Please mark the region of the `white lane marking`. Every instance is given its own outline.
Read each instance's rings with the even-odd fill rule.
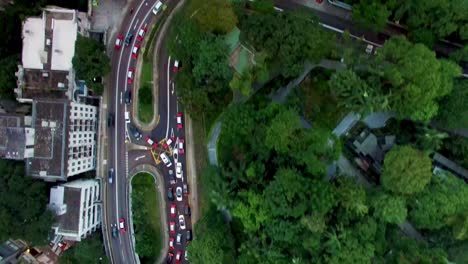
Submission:
[[[122,104],[122,102],[123,92],[120,92],[120,104]]]
[[[146,155],[142,155],[137,157],[136,156],[135,161],[137,161],[141,159],[146,157]]]
[[[175,86],[173,81],[172,84],[172,89],[171,93],[174,94],[175,90]]]
[[[169,77],[170,70],[169,72],[170,66],[170,62],[171,58],[169,55],[168,59],[167,70],[167,121],[166,134],[166,138],[168,137],[169,131],[169,126],[170,108],[170,97],[169,93],[170,87],[170,75]]]
[[[138,18],[133,28],[133,30],[135,30],[139,21],[139,20]]]

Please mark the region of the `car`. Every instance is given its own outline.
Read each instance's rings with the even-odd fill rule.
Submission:
[[[176,177],[180,179],[181,177],[182,179],[183,174],[182,167],[182,163],[178,162],[176,164]]]
[[[190,260],[188,258],[188,253],[186,252],[188,252],[187,248],[184,254],[184,257],[186,261]]]
[[[151,139],[150,136],[147,136],[145,139],[145,140],[149,146],[150,145],[153,149],[157,148],[158,144]]]
[[[180,138],[179,137],[177,146],[178,150],[178,154],[182,154],[180,155],[184,154],[184,139]]]
[[[127,111],[125,111],[124,115],[125,119],[125,123],[129,124],[130,122],[130,113]]]
[[[121,233],[125,233],[126,231],[125,223],[125,219],[124,218],[120,218],[119,223],[119,229]]]
[[[169,250],[172,250],[170,251],[174,250],[174,239],[175,238],[171,237],[169,239]]]
[[[133,83],[134,75],[134,68],[129,68],[127,75],[127,82],[128,84],[132,84]]]
[[[181,245],[182,243],[182,234],[180,233],[177,234],[176,243],[177,245]]]
[[[142,134],[140,132],[135,126],[131,125],[129,125],[129,128],[130,132],[132,135],[136,140],[140,140],[142,138]]]
[[[170,221],[169,226],[169,230],[171,234],[175,234],[175,223],[174,221]]]
[[[112,237],[114,238],[118,237],[118,230],[117,226],[113,225],[115,226],[112,226]]]
[[[125,38],[124,42],[125,46],[129,46],[131,42],[132,38],[133,40],[133,35],[132,33],[128,33]]]
[[[180,70],[179,69],[180,64],[178,60],[175,60],[174,63],[173,68],[173,72],[176,73]]]
[[[183,115],[180,111],[179,113],[177,113],[176,117],[177,123],[177,127],[178,129],[182,129],[183,127],[182,123]]]
[[[187,203],[184,208],[184,214],[190,217],[191,215],[191,209],[189,205]]]
[[[176,180],[174,176],[174,172],[173,170],[169,170],[169,181],[171,185],[172,185],[176,184]]]
[[[369,44],[366,46],[365,52],[369,54],[371,54],[373,50],[374,46]]]
[[[181,230],[185,230],[186,228],[185,223],[185,219],[183,215],[179,215],[179,226]]]
[[[109,113],[108,116],[108,127],[113,127],[115,122],[114,121],[115,117],[114,119],[114,113]]]
[[[171,186],[169,189],[168,187],[167,197],[169,201],[174,201],[174,198],[173,189]]]
[[[139,44],[135,44],[133,48],[132,47],[132,52],[131,56],[134,60],[135,59],[138,57],[138,53],[140,48],[140,45]]]
[[[123,40],[123,36],[122,34],[118,34],[118,36],[116,38],[114,47],[117,51],[118,50],[122,47]]]
[[[173,218],[175,218],[176,214],[176,205],[175,203],[171,203],[170,208],[170,216]]]
[[[165,165],[167,166],[165,167],[169,167],[173,165],[172,164],[169,158],[166,153],[162,153],[161,152],[160,157]]]
[[[112,184],[113,182],[114,170],[115,169],[111,168],[109,170],[108,176],[108,180],[109,184]]]
[[[177,201],[182,201],[182,189],[179,185],[177,188],[176,186],[176,197]]]
[[[153,14],[156,15],[157,15],[160,10],[162,6],[163,5],[161,1],[157,1],[152,10]]]
[[[138,32],[137,36],[137,40],[140,41],[142,41],[144,37],[147,30],[148,29],[144,26],[142,26]]]
[[[182,252],[180,250],[176,252],[175,263],[180,263],[181,259]]]
[[[132,100],[132,92],[131,90],[127,90],[126,92],[125,90],[125,102],[127,105],[131,104]]]
[[[192,239],[192,230],[188,229],[186,232],[186,241],[191,241]]]
[[[173,258],[174,254],[172,252],[168,252],[166,259],[166,263],[168,264],[172,263]]]
[[[183,185],[183,190],[184,196],[188,196],[189,194],[188,190],[188,186],[185,182]]]

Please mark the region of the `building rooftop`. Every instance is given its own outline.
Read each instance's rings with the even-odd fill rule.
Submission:
[[[69,71],[54,71],[44,72],[43,70],[31,69],[24,69],[24,85],[22,93],[24,98],[39,99],[49,98],[54,99],[64,99],[68,97],[66,93],[68,91],[69,81]]]
[[[25,117],[17,115],[0,114],[0,157],[11,159],[15,159],[20,160],[24,159],[26,140],[25,130],[23,121]]]
[[[57,223],[56,224],[59,230],[67,232],[78,232],[79,228],[80,214],[81,192],[81,188],[76,188],[65,186],[56,186],[50,189],[50,200],[49,207],[55,209],[56,213],[58,208],[62,208],[65,204],[66,209],[56,216]]]
[[[47,63],[47,54],[44,49],[45,40],[45,36],[44,25],[42,18],[33,17],[26,19],[23,25],[22,34],[23,38],[22,63],[25,68],[36,69],[43,69],[44,63]]]
[[[27,174],[36,177],[42,178],[53,181],[58,180],[66,180],[67,164],[66,159],[67,141],[68,135],[67,116],[69,112],[69,106],[67,101],[35,100],[32,106],[33,111],[32,120],[32,126],[35,130],[34,158],[26,160],[26,167]]]

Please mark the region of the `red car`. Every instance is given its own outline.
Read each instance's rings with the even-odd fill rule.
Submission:
[[[176,205],[175,203],[171,203],[170,210],[170,216],[173,218],[175,218],[176,214]]]
[[[176,263],[180,263],[182,254],[183,253],[179,250],[178,252],[177,250],[175,261]]]
[[[178,142],[178,146],[176,146],[178,149],[178,154],[182,154],[180,155],[184,154],[184,139],[179,138]]]
[[[177,59],[176,61],[175,59],[173,67],[173,72],[176,73],[179,71],[180,63]]]
[[[170,237],[169,242],[169,250],[172,250],[170,251],[174,250],[174,238],[172,237]]]
[[[138,31],[137,38],[138,41],[142,41],[144,37],[147,30],[145,26],[142,26],[140,30]]]
[[[170,221],[169,225],[170,223],[170,234],[175,234],[175,222],[174,221]]]
[[[132,55],[131,53],[132,58],[136,59],[138,57],[138,53],[140,48],[140,45],[136,44],[135,45],[132,49]]]
[[[124,218],[120,218],[119,223],[119,229],[121,233],[125,233],[126,231],[125,223],[125,219]]]
[[[123,41],[123,35],[121,34],[119,34],[116,39],[115,42],[115,46],[113,47],[117,50],[119,50],[121,48]]]
[[[148,144],[154,148],[157,148],[158,144],[158,143],[153,141],[148,135],[145,139],[145,140]]]
[[[129,68],[127,75],[127,82],[128,84],[132,84],[133,83],[134,73],[134,68]]]
[[[178,129],[182,129],[183,127],[182,123],[183,115],[181,112],[178,112],[176,118],[177,116],[177,127]]]

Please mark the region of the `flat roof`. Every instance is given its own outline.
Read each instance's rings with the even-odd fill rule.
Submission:
[[[51,69],[56,70],[69,71],[72,67],[72,59],[74,55],[75,47],[75,42],[77,38],[77,23],[71,20],[63,20],[53,19],[53,33],[52,50],[52,54]]]
[[[64,186],[64,192],[62,204],[66,204],[66,213],[58,216],[56,216],[59,231],[66,232],[78,232],[79,228],[80,214],[81,193],[82,189]]]
[[[44,22],[42,18],[33,17],[27,18],[23,25],[22,34],[23,38],[22,59],[22,63],[25,68],[36,69],[43,69],[43,64],[46,63],[47,56],[44,50],[45,39],[45,35]]]
[[[24,158],[26,139],[24,124],[24,117],[18,115],[4,114],[0,114],[0,156],[8,159],[12,159],[21,160]]]

